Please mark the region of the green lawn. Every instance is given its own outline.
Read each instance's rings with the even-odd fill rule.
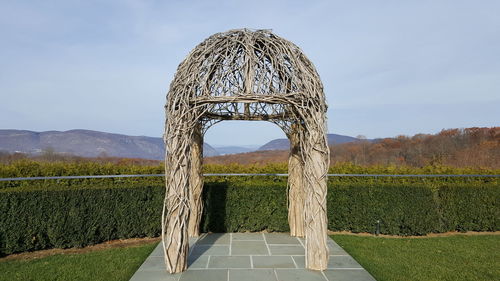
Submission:
[[[467,236],[461,235],[447,237],[419,238],[398,238],[364,237],[348,235],[333,235],[332,238],[348,252],[379,281],[387,281],[398,280],[405,281],[410,280],[435,281],[478,280],[500,280],[500,235]]]
[[[78,280],[104,280],[108,281],[117,280],[129,280],[141,264],[152,251],[158,242],[146,244],[139,246],[101,250],[86,253],[76,254],[60,254],[37,259],[25,260],[0,261],[0,280],[10,281],[15,280],[20,280],[24,281],[31,280],[59,280],[63,281]]]

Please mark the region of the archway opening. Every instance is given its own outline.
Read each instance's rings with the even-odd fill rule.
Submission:
[[[226,121],[217,123],[206,131],[204,137],[204,141],[216,149],[219,147],[223,147],[236,146],[246,148],[249,150],[254,151],[263,145],[275,139],[280,139],[287,138],[286,134],[276,125],[270,122],[258,122],[241,120],[243,121]]]

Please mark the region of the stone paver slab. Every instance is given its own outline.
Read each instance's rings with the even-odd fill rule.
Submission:
[[[211,256],[209,261],[208,268],[250,268],[251,266],[250,256]]]
[[[228,270],[226,269],[203,269],[199,270],[196,270],[186,271],[182,273],[179,279],[179,281],[227,281],[228,279]]]
[[[228,233],[215,233],[211,234],[205,234],[199,237],[198,241],[196,243],[199,245],[221,245],[219,244],[229,245],[230,241],[230,234]]]
[[[298,268],[302,269],[305,268],[305,256],[292,256],[293,259],[297,267]]]
[[[264,241],[233,241],[233,242],[231,246],[231,255],[269,255],[268,249]]]
[[[288,235],[290,234],[272,233],[267,233],[265,234],[264,234],[266,241],[269,244],[294,244],[301,245],[299,241],[296,237],[292,237]]]
[[[193,269],[207,268],[209,257],[210,256],[191,256],[189,257],[188,258],[188,270]]]
[[[195,256],[208,255],[229,255],[229,245],[196,245],[193,249],[191,255]]]
[[[264,241],[264,237],[259,233],[233,233],[232,236],[232,240],[234,241],[245,240],[249,240],[253,241],[256,240],[260,241]]]
[[[305,254],[305,250],[303,246],[297,245],[298,246],[286,245],[280,246],[274,245],[270,245],[269,248],[271,252],[271,255],[303,255]]]
[[[252,259],[254,268],[296,268],[293,259],[289,256],[252,256]]]
[[[276,276],[273,269],[229,269],[229,281],[277,281]]]
[[[314,271],[302,269],[275,269],[279,281],[327,281],[327,280],[323,274],[319,271]]]

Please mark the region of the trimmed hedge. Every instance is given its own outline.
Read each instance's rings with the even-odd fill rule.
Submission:
[[[374,233],[377,226],[377,221],[380,221],[380,233],[399,235],[421,235],[438,231],[440,220],[438,212],[438,205],[433,195],[433,190],[425,186],[419,185],[371,185],[367,186],[355,185],[343,185],[328,189],[328,211],[329,229],[335,231],[369,232]]]
[[[440,187],[437,193],[442,220],[442,232],[451,231],[496,231],[500,229],[500,187],[497,185],[484,185],[482,186],[446,186]]]
[[[99,188],[88,188],[21,191],[0,191],[0,255],[50,248],[80,247],[114,239],[160,236],[160,218],[164,192],[163,185],[152,185],[145,187]],[[328,228],[335,231],[374,232],[379,219],[381,234],[412,235],[422,235],[433,232],[458,231],[499,231],[499,207],[500,189],[497,184],[469,185],[447,185],[432,187],[421,184],[346,184],[330,183],[328,195]],[[205,232],[288,231],[286,201],[286,182],[282,179],[257,180],[249,179],[206,181],[203,197],[205,205],[201,228]]]
[[[201,224],[201,231],[206,232],[239,232],[252,231],[252,232],[265,230],[270,231],[289,231],[286,191],[286,184],[279,181],[258,182],[252,181],[243,182],[227,181],[209,183],[205,184],[203,196],[204,202],[204,212]]]
[[[28,191],[0,193],[0,255],[26,251],[54,248],[81,247],[115,239],[150,236],[158,236],[160,232],[159,228],[162,202],[164,194],[162,188],[157,187],[128,188],[79,189],[73,190]]]

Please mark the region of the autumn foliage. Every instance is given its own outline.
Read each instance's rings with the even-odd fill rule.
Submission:
[[[432,165],[443,165],[455,167],[479,167],[496,169],[500,168],[500,127],[484,128],[472,128],[443,130],[437,134],[418,134],[411,137],[407,136],[399,136],[395,138],[388,138],[372,141],[364,140],[331,146],[331,164],[348,163],[365,166],[380,165],[387,165],[421,167]],[[232,163],[247,164],[260,164],[286,162],[288,158],[288,151],[259,151],[246,153],[205,158],[205,163],[214,164],[228,164]]]
[[[411,137],[407,136],[401,136],[370,141],[364,140],[331,146],[331,168],[338,167],[360,167],[411,167],[415,168],[444,166],[458,168],[482,168],[488,170],[500,170],[500,127],[484,128],[475,128],[441,130],[438,134],[418,134]],[[59,154],[48,150],[39,155],[35,156],[18,153],[11,154],[0,151],[0,164],[4,164],[3,170],[15,163],[23,165],[35,162],[63,166],[62,163],[79,164],[83,166],[93,165],[113,167],[114,173],[132,172],[129,167],[150,167],[156,174],[163,170],[163,161],[134,158],[121,158],[105,156],[88,158],[65,154]],[[206,172],[218,172],[222,173],[233,172],[278,172],[282,173],[287,172],[288,150],[275,150],[271,151],[257,151],[253,152],[210,157],[204,159],[205,168]],[[95,174],[95,169],[83,168],[90,174]],[[72,170],[62,167],[60,168],[66,170]],[[33,174],[31,169],[29,175]]]

